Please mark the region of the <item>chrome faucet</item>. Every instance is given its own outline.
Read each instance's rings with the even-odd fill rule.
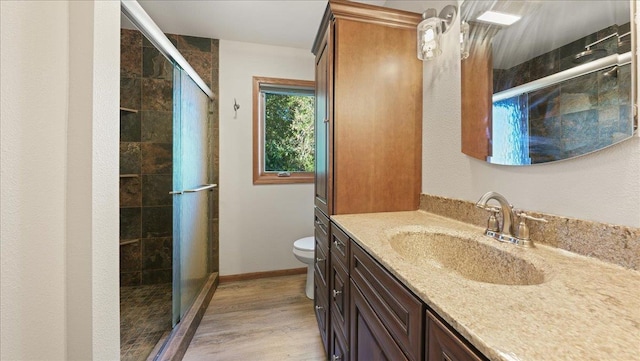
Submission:
[[[513,206],[508,202],[504,196],[496,192],[491,191],[484,194],[477,202],[476,206],[491,212],[487,227],[484,234],[502,242],[506,242],[527,247],[533,246],[533,242],[529,238],[529,232],[525,219],[529,219],[537,221],[546,222],[545,219],[530,216],[523,212],[514,210]],[[498,201],[500,208],[489,206],[488,203],[492,199]],[[495,217],[496,213],[501,213],[503,221],[502,228]]]

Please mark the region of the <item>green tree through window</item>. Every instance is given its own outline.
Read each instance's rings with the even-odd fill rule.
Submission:
[[[280,92],[272,92],[265,91],[265,143],[264,169],[268,172],[314,172],[314,139],[313,135],[314,121],[314,96],[307,94],[295,94],[295,90],[291,90],[293,94],[284,94]]]
[[[314,183],[314,157],[315,81],[260,77],[253,76],[253,184]]]

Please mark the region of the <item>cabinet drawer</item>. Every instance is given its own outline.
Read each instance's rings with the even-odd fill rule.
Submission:
[[[329,345],[328,340],[330,323],[329,308],[327,301],[327,289],[323,287],[316,274],[315,276],[314,289],[315,296],[314,299],[314,309],[318,326],[323,344],[325,352],[329,353]]]
[[[334,259],[341,263],[344,268],[348,270],[349,258],[349,249],[350,245],[349,238],[339,227],[332,223],[331,228],[331,251],[332,259]]]
[[[424,332],[424,304],[411,293],[357,244],[352,241],[351,250],[350,275],[372,308],[410,360],[422,360]],[[355,294],[356,290],[352,288],[351,293]]]
[[[337,328],[346,338],[348,327],[349,297],[350,287],[349,276],[346,270],[338,263],[332,259],[330,282],[331,286],[329,292],[330,312],[332,316],[332,327]]]
[[[349,350],[347,346],[346,336],[341,333],[341,331],[332,328],[330,348],[329,361],[349,361]]]
[[[329,227],[330,222],[328,217],[321,212],[318,208],[315,208],[314,215],[314,222],[315,234],[316,242],[320,242],[320,243],[323,248],[324,253],[327,254],[329,249]]]
[[[329,288],[328,287],[328,272],[330,263],[329,256],[328,252],[324,250],[320,241],[316,238],[315,245],[315,251],[314,270],[316,282],[320,282],[325,289]]]
[[[483,361],[487,359],[476,351],[465,341],[451,330],[434,315],[431,311],[427,311],[427,336],[426,345],[427,361],[437,361],[441,360],[454,361]]]

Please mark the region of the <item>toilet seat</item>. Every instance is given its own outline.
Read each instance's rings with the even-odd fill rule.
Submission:
[[[294,243],[294,248],[301,251],[314,251],[315,247],[315,237],[306,237],[296,240]]]

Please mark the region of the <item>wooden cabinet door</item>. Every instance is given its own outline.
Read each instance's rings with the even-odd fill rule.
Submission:
[[[350,312],[351,316],[350,333],[350,361],[395,361],[408,360],[398,345],[394,342],[393,338],[388,332],[380,320],[373,311],[356,285],[352,281],[351,286],[351,291]]]
[[[427,361],[481,361],[486,360],[480,353],[472,349],[464,340],[454,333],[435,316],[433,315],[431,311],[427,311],[427,332],[426,347]]]
[[[335,36],[332,137],[333,147],[333,214],[342,214],[414,210],[418,209],[421,183],[422,87],[422,62],[416,58],[416,28],[381,26],[377,23],[338,18],[335,24]]]
[[[330,143],[331,139],[330,134],[330,86],[331,82],[330,65],[330,38],[329,40],[331,26],[329,26],[326,31],[323,42],[316,57],[316,72],[315,76],[316,82],[315,107],[315,188],[315,205],[327,215],[331,215],[331,196]]]
[[[398,281],[381,265],[356,243],[351,240],[350,275],[353,282],[359,289],[395,341],[411,361],[419,361],[423,359],[424,345],[424,304]],[[353,289],[351,290],[352,298],[355,293]]]

